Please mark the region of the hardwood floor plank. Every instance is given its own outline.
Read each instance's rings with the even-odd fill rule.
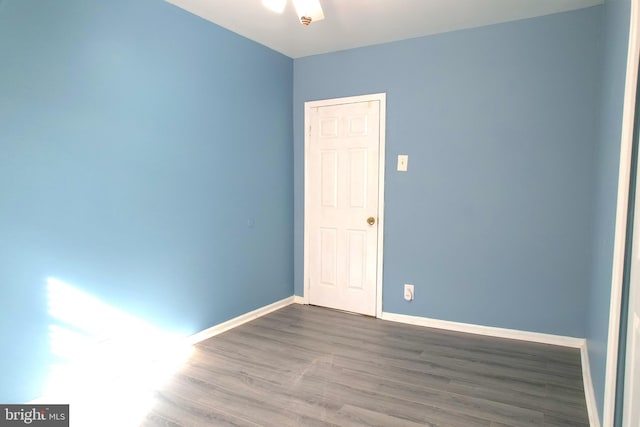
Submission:
[[[373,427],[418,427],[432,424],[417,423],[387,415],[379,412],[351,405],[344,405],[337,413],[341,415],[344,415],[347,420],[354,422],[358,425]]]

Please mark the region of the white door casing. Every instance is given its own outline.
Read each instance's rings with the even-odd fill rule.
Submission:
[[[306,303],[369,315],[380,315],[382,311],[381,300],[383,213],[383,199],[385,112],[385,93],[362,96],[310,102],[305,103],[305,284],[304,299]],[[370,218],[376,222],[369,225]]]
[[[640,323],[640,306],[637,295],[639,293],[636,285],[635,309],[629,313],[628,325],[627,346],[624,395],[624,400],[623,427],[640,427]]]
[[[640,57],[640,0],[631,0],[628,51],[620,150],[620,164],[618,176],[618,189],[616,214],[614,248],[611,281],[611,293],[609,311],[609,323],[607,343],[607,350],[603,415],[602,427],[614,426],[618,364],[618,360],[623,279],[625,265],[625,250],[627,235],[627,219],[631,165],[636,99],[636,92],[638,80],[638,64]],[[595,411],[590,411],[590,417],[593,425],[599,425],[599,420]]]
[[[623,414],[623,427],[640,427],[640,190],[640,173],[636,170],[635,210],[634,208],[631,266],[627,328],[625,364]],[[640,129],[635,129],[636,134]]]

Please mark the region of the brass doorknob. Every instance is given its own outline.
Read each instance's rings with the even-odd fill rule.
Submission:
[[[367,219],[367,223],[370,225],[374,225],[376,220],[375,219],[374,217],[370,217]]]

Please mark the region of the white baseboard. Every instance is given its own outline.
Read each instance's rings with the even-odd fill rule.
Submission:
[[[292,297],[294,298],[293,303],[298,304],[305,304],[305,300],[304,297],[295,295]]]
[[[588,353],[588,345],[585,339],[584,345],[580,347],[581,355],[581,359],[583,378],[583,382],[590,425],[592,427],[599,427],[601,426],[593,384],[590,368],[590,365]]]
[[[585,339],[541,333],[486,326],[441,320],[422,317],[383,312],[380,319],[409,324],[453,331],[501,338],[512,339],[576,348],[581,348],[585,343]]]
[[[294,296],[292,296],[249,312],[209,328],[190,336],[188,339],[191,344],[196,344],[207,339],[234,328],[284,307],[289,305],[295,302]]]

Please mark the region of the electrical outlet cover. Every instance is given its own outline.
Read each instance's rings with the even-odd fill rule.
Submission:
[[[398,155],[397,164],[397,171],[407,172],[408,168],[408,155]]]
[[[405,284],[404,287],[404,298],[406,301],[410,301],[414,300],[415,295],[414,294],[414,285],[410,284]]]

